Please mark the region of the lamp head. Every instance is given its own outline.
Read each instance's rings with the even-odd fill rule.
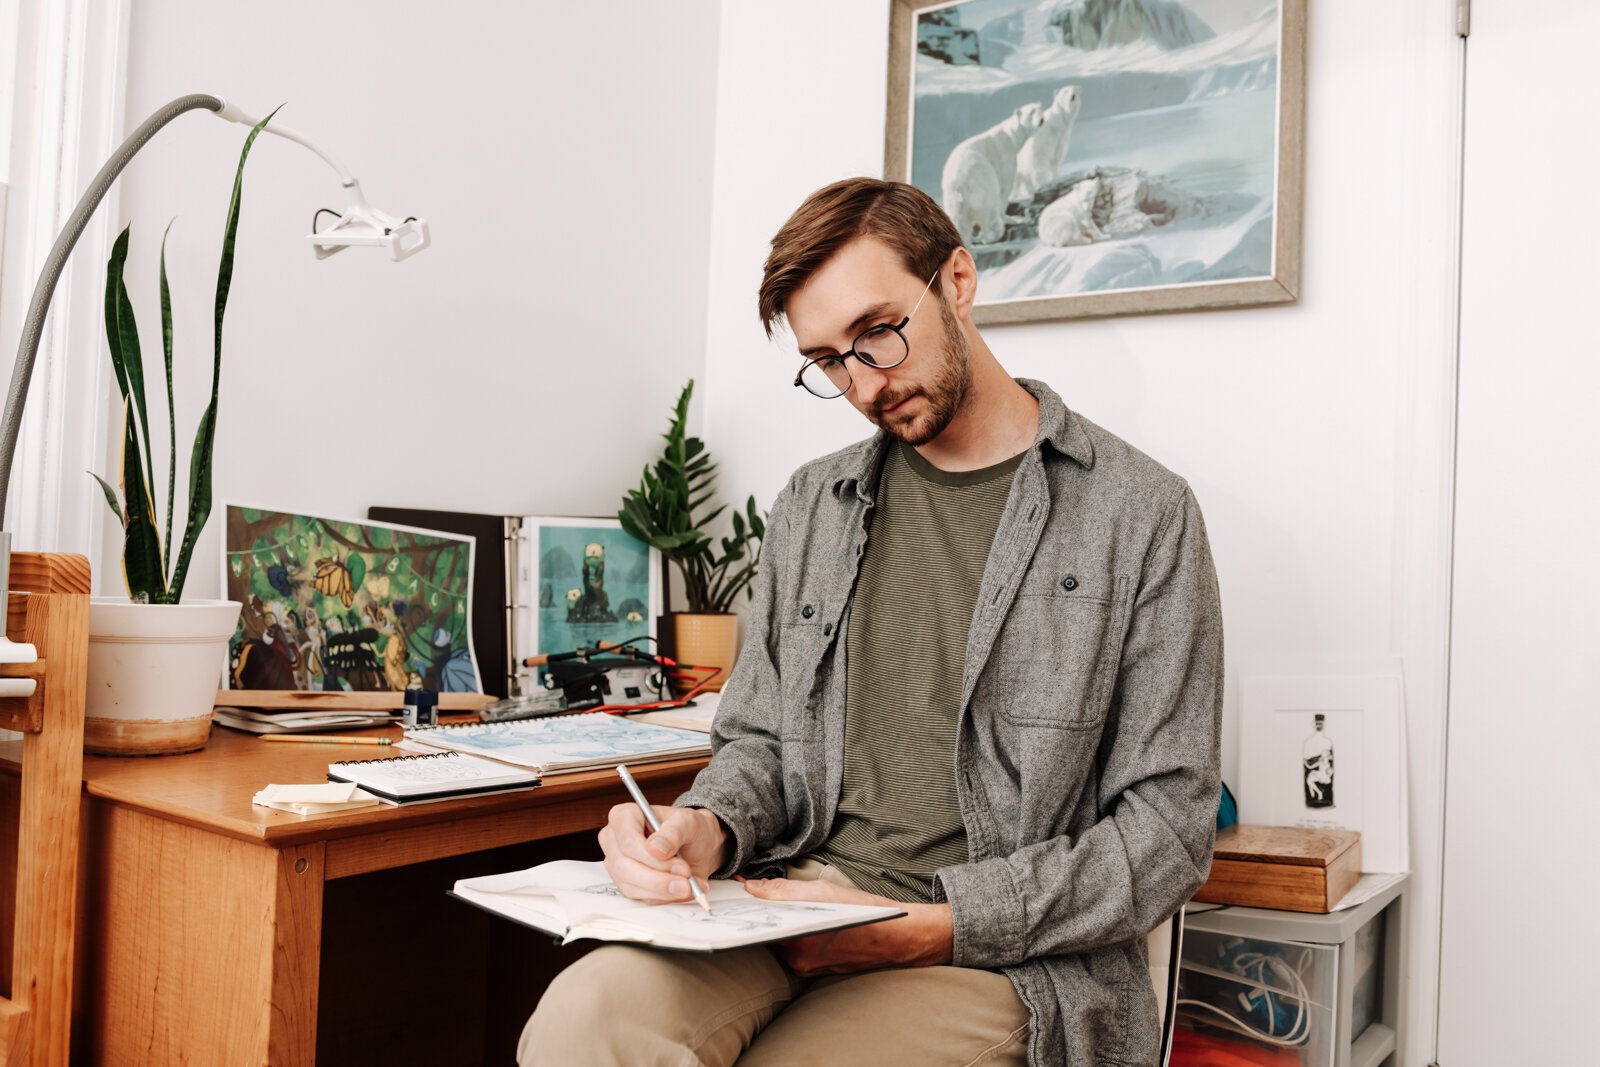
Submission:
[[[361,202],[357,191],[353,202],[333,223],[317,230],[314,219],[313,232],[308,236],[318,259],[325,259],[350,246],[377,246],[386,248],[392,260],[400,261],[428,246],[430,237],[426,220],[413,217],[398,219]]]
[[[350,245],[386,247],[393,261],[404,259],[428,246],[430,238],[426,221],[412,216],[402,218],[380,211],[366,202],[357,179],[320,147],[296,131],[275,123],[265,128],[265,132],[296,142],[309,149],[335,170],[348,194],[348,203],[342,213],[327,209],[318,210],[313,219],[312,233],[308,235],[318,259],[325,259]],[[223,119],[254,127],[258,120],[220,97],[214,98],[216,114]],[[333,215],[336,221],[323,229],[318,229],[317,222],[324,214]]]

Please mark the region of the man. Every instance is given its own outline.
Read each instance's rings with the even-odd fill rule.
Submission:
[[[1219,601],[1201,514],[1184,481],[1070,410],[1044,384],[1010,379],[972,323],[977,268],[946,215],[913,186],[856,178],[813,193],[774,237],[758,300],[766,329],[786,317],[805,362],[795,382],[822,397],[843,396],[880,429],[871,439],[801,467],[773,504],[745,646],[716,715],[711,762],[650,835],[636,806],[618,804],[600,837],[609,873],[626,895],[646,901],[688,900],[688,879],[748,875],[750,892],[770,899],[900,903],[906,918],[707,957],[612,944],[585,957],[554,982],[523,1034],[522,1063],[693,1064],[1146,1064],[1157,1055],[1157,1015],[1143,942],[1206,878],[1217,803],[1222,657]]]

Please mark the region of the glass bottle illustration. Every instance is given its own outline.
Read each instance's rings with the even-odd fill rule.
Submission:
[[[1324,731],[1325,715],[1317,712],[1314,716],[1314,731],[1305,741],[1302,747],[1302,770],[1306,808],[1325,808],[1334,806],[1334,754],[1332,741]]]

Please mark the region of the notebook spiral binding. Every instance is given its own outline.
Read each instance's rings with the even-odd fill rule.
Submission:
[[[371,760],[349,761],[340,761],[330,764],[330,768],[341,766],[362,766],[374,763],[431,759],[445,757],[461,756],[461,753],[454,751],[440,751],[431,753],[423,753],[399,756],[389,756]]]

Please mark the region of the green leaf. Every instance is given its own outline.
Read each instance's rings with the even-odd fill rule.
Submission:
[[[182,547],[173,571],[172,588],[174,599],[180,596],[194,548],[209,518],[212,502],[212,464],[218,407],[224,317],[231,283],[245,163],[255,139],[277,113],[277,108],[254,127],[247,136],[239,159],[226,223],[216,289],[213,380],[210,403],[202,417],[191,457],[188,513]]]
[[[90,475],[99,483],[104,493],[108,505],[116,516],[120,524],[126,529],[127,521],[115,489],[101,477],[91,471]]]
[[[167,573],[166,567],[170,563],[175,497],[177,463],[176,438],[176,422],[173,377],[173,327],[172,310],[165,255],[166,242],[172,225],[171,221],[163,234],[160,253],[159,285],[165,377],[169,410],[169,478],[165,530],[162,542],[164,547],[163,574]]]
[[[131,397],[124,399],[124,445],[121,474],[123,499],[126,503],[124,532],[124,578],[130,598],[136,601],[155,604],[167,602],[167,592],[154,507],[143,474],[139,441],[134,423]]]
[[[120,365],[119,381],[124,397],[131,397],[137,414],[137,432],[145,444],[142,455],[144,465],[143,480],[148,487],[154,483],[141,350],[133,307],[125,284],[124,267],[131,227],[126,227],[114,246],[112,256],[108,263],[108,289],[114,289],[114,293],[108,293],[108,344],[112,336],[116,337],[113,358],[114,365]]]
[[[350,573],[352,590],[359,591],[367,574],[367,564],[365,559],[361,554],[352,552],[346,559],[346,566]]]
[[[115,242],[107,266],[107,276],[104,300],[104,315],[108,345],[121,396],[126,400],[129,390],[123,355],[119,297],[123,284],[123,271],[129,244],[131,225],[122,230]]]
[[[115,242],[108,262],[104,306],[108,345],[121,396],[128,402],[131,394],[139,412],[142,426],[130,422],[126,430],[133,435],[136,458],[139,453],[138,439],[143,435],[148,448],[148,425],[145,416],[142,367],[137,329],[124,278],[125,263],[130,241],[131,227],[125,227]],[[148,482],[151,461],[147,451],[142,457],[146,473],[144,481]],[[125,514],[116,508],[126,531],[128,524]]]

